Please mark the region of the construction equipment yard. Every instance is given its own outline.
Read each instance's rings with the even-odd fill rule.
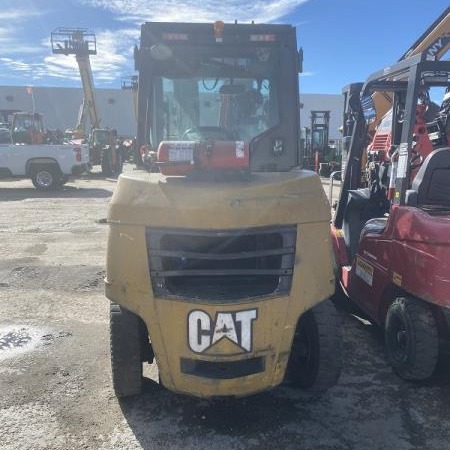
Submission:
[[[97,55],[97,35],[87,28],[57,28],[50,35],[55,67],[78,71],[84,91],[77,119],[68,128],[46,129],[30,84],[26,88],[34,111],[20,111],[11,90],[5,97],[0,124],[0,450],[135,449],[303,449],[439,450],[449,448],[450,422],[450,98],[450,10],[448,6],[397,61],[343,87],[343,114],[338,139],[330,138],[331,105],[311,108],[311,127],[302,127],[300,77],[315,75],[315,68],[305,64],[296,25],[275,22],[212,22],[144,21],[138,33],[112,33],[129,52],[111,59],[111,36],[97,28],[104,65],[116,68],[112,77],[91,56]],[[129,77],[136,127],[132,134],[123,135],[105,118],[118,108],[113,97],[102,111],[95,96],[94,77],[109,84],[132,53],[135,73]],[[69,107],[52,98],[52,115]],[[44,65],[31,65],[38,76],[43,81]],[[117,126],[130,114],[121,109]],[[19,62],[0,57],[2,65]],[[3,17],[19,17],[10,10]]]
[[[415,383],[404,381],[394,374],[385,359],[382,330],[355,316],[339,301],[338,308],[343,324],[343,370],[338,384],[319,397],[286,387],[280,387],[266,393],[240,399],[206,400],[173,393],[159,386],[155,365],[147,371],[143,395],[122,400],[117,399],[112,388],[108,329],[109,303],[104,294],[105,258],[108,228],[103,222],[116,180],[98,176],[71,181],[58,192],[46,192],[33,189],[29,180],[0,182],[0,233],[2,244],[0,272],[0,440],[2,449],[182,449],[253,449],[336,449],[359,448],[386,449],[442,449],[448,446],[450,411],[448,407],[450,372],[445,366],[427,382]]]

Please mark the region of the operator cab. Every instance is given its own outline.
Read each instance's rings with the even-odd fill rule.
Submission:
[[[12,124],[11,128],[13,141],[16,144],[40,144],[44,143],[44,130],[42,117],[43,116],[37,113],[19,112],[13,114]]]
[[[152,152],[162,173],[168,175],[177,175],[189,173],[193,166],[221,170],[246,168],[253,171],[287,171],[298,164],[298,126],[299,108],[297,95],[292,95],[298,88],[299,55],[294,45],[294,28],[286,25],[265,25],[223,24],[219,34],[214,24],[173,24],[180,32],[166,33],[167,23],[148,23],[143,25],[141,48],[135,50],[135,59],[139,74],[139,117],[146,118],[138,123],[138,147],[145,153]]]
[[[108,129],[94,129],[92,132],[92,145],[95,146],[102,147],[111,143],[111,131]]]

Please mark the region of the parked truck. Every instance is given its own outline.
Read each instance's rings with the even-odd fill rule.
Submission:
[[[79,175],[86,171],[89,161],[89,153],[86,145],[76,145],[68,144],[54,145],[43,143],[27,143],[31,138],[31,142],[37,138],[32,136],[26,129],[20,131],[17,125],[15,135],[7,128],[0,128],[0,178],[30,178],[34,186],[39,189],[46,190],[55,189],[62,186],[72,175]],[[43,132],[38,130],[37,135]],[[25,117],[22,113],[21,120]]]

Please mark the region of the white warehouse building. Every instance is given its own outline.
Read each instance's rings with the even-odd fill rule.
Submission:
[[[32,93],[28,93],[26,86],[0,86],[0,115],[0,122],[7,120],[7,113],[11,111],[32,111],[34,106],[34,111],[43,114],[45,127],[49,129],[58,129],[63,131],[74,127],[77,121],[78,113],[83,97],[82,88],[38,87],[32,87]],[[133,105],[133,95],[131,90],[113,89],[101,89],[97,88],[95,92],[98,109],[101,119],[101,126],[117,130],[119,136],[134,136],[136,132],[136,123]],[[324,111],[330,111],[330,122],[329,139],[335,139],[341,138],[338,130],[342,123],[343,105],[343,99],[342,95],[324,94],[301,94],[300,99],[302,106],[300,111],[301,121],[301,127],[311,127],[311,110]]]
[[[26,87],[14,86],[0,86],[0,115],[0,122],[5,120],[5,114],[9,111],[34,111],[43,115],[44,126],[49,129],[58,129],[62,131],[75,127],[83,97],[83,92],[81,88],[39,87],[32,87],[32,93],[28,93]],[[101,120],[101,127],[116,129],[119,136],[133,136],[136,132],[136,122],[133,107],[132,90],[110,89],[95,89],[97,107]]]

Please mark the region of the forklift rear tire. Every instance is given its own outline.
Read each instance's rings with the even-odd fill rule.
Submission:
[[[337,383],[342,369],[341,348],[341,332],[339,316],[334,306],[330,300],[326,300],[302,315],[298,323],[295,333],[287,371],[287,381],[291,386],[301,388],[316,393],[322,393]]]
[[[433,315],[430,305],[423,301],[412,297],[399,297],[389,306],[385,324],[385,338],[387,357],[389,362],[396,373],[405,380],[424,380],[430,377],[436,369],[439,353],[439,339],[436,321]]]
[[[101,161],[101,165],[102,175],[106,177],[108,177],[112,176],[113,172],[113,168],[112,155],[110,151],[104,151],[102,155]]]
[[[112,378],[114,390],[117,397],[121,398],[136,395],[141,393],[143,388],[142,359],[142,320],[135,314],[116,304],[110,304],[110,342],[111,356]]]
[[[118,176],[119,175],[122,173],[123,169],[123,158],[121,154],[122,153],[117,152],[116,155],[115,172]]]

